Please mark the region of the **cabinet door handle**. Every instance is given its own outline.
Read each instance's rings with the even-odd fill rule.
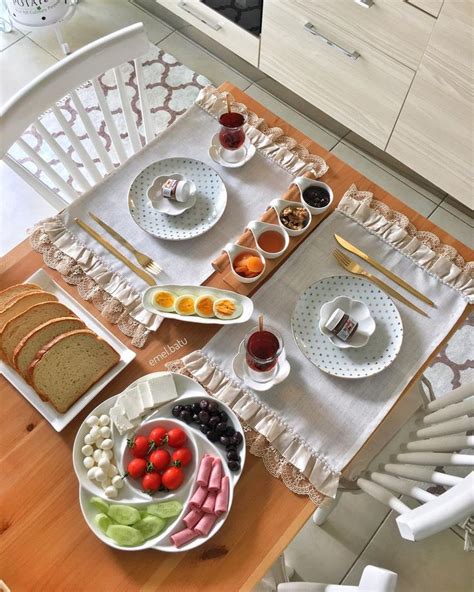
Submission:
[[[332,41],[317,31],[315,27],[308,21],[304,26],[305,30],[306,30],[313,35],[319,38],[323,41],[328,45],[336,49],[341,52],[346,56],[353,60],[357,60],[361,55],[356,51],[351,51],[346,49]]]
[[[185,2],[181,1],[182,2],[178,2],[178,6],[185,11],[197,19],[211,28],[216,31],[220,30],[223,27],[217,23],[207,20],[201,15],[192,8]]]
[[[373,6],[375,4],[374,0],[354,0],[354,2],[365,8],[369,8]]]

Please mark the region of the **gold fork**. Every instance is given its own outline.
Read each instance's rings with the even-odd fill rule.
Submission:
[[[356,275],[360,275],[365,277],[371,281],[391,296],[402,302],[417,312],[429,318],[429,315],[419,308],[406,298],[376,276],[367,271],[358,264],[352,260],[347,255],[336,249],[333,253],[336,259],[340,264],[343,267],[348,271]]]
[[[154,275],[157,276],[163,271],[157,262],[145,254],[139,251],[117,232],[103,221],[97,216],[90,212],[89,215],[103,228],[123,246],[132,252],[138,262],[145,270]]]

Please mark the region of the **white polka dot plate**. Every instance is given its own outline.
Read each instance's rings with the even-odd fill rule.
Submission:
[[[188,158],[180,158],[176,157],[155,162],[144,169],[134,180],[130,188],[128,202],[130,214],[135,222],[145,231],[158,238],[174,241],[191,239],[203,234],[212,228],[218,221],[224,213],[227,202],[227,194],[225,186],[219,174],[206,164],[200,161]],[[178,216],[170,216],[158,212],[152,205],[147,195],[148,188],[157,176],[178,173],[196,184],[196,201],[195,205]]]
[[[392,363],[400,350],[403,338],[403,326],[398,310],[390,297],[370,282],[362,278],[351,276],[333,276],[322,279],[308,287],[300,296],[291,319],[292,330],[297,345],[306,358],[323,371],[334,376],[344,378],[363,378],[379,373]],[[319,324],[321,306],[341,295],[347,295],[363,302],[367,305],[376,324],[376,328],[367,345],[360,348],[341,349],[331,344],[325,335],[320,333]]]

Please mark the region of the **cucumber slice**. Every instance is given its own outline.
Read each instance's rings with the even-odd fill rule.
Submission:
[[[143,511],[141,510],[139,511],[140,515],[141,520],[142,519],[148,516],[149,515],[147,511]]]
[[[164,519],[173,518],[179,515],[183,507],[181,503],[177,501],[169,501],[155,504],[151,504],[147,506],[147,512],[153,516],[157,516]]]
[[[166,526],[166,521],[160,517],[151,515],[147,515],[146,517],[142,518],[139,522],[135,523],[134,528],[138,529],[143,535],[145,539],[153,537],[160,533]]]
[[[125,546],[134,546],[142,544],[144,541],[144,537],[140,531],[132,527],[124,525],[117,525],[111,524],[107,530],[106,535],[112,539],[120,545]]]
[[[131,525],[140,520],[140,514],[138,510],[130,506],[124,505],[110,505],[108,513],[109,517],[116,521],[120,525]]]
[[[101,530],[105,533],[106,533],[109,527],[112,523],[112,520],[106,514],[102,513],[98,513],[94,518],[94,522],[99,528]]]
[[[101,513],[108,514],[109,508],[109,504],[108,504],[102,499],[99,497],[95,496],[90,498],[89,503]]]

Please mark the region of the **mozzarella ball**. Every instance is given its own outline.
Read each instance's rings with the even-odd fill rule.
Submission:
[[[107,479],[102,482],[101,481],[101,486],[104,491],[107,487],[108,487],[112,485],[112,483],[110,479]]]
[[[112,434],[110,429],[108,426],[104,426],[100,428],[99,433],[100,437],[105,438],[111,438],[111,434]]]
[[[93,415],[92,415],[85,420],[85,422],[88,426],[92,427],[98,424],[99,423],[99,419],[97,416]]]
[[[115,477],[117,474],[118,476],[118,471],[117,467],[113,464],[110,464],[108,468],[108,469],[107,473],[109,477]]]
[[[99,437],[100,433],[100,427],[97,425],[93,425],[95,426],[92,426],[89,432],[89,435],[94,438],[96,439]]]
[[[103,452],[99,449],[95,449],[93,453],[93,458],[96,463],[98,463],[102,457],[101,453]]]
[[[98,437],[95,442],[95,446],[99,449],[103,448],[102,447],[102,444],[104,440],[103,438],[99,437]]]
[[[86,456],[83,460],[83,464],[85,468],[89,470],[90,469],[93,467],[94,467],[94,461],[92,457],[90,456]]]
[[[117,475],[112,478],[112,485],[116,487],[116,489],[120,489],[123,488],[123,484],[124,485],[122,477],[118,475]]]
[[[87,457],[88,457],[92,456],[93,452],[94,451],[92,446],[88,444],[87,444],[83,446],[81,450],[83,455]]]
[[[109,438],[102,440],[100,447],[99,445],[97,446],[101,448],[104,450],[108,450],[112,449],[113,445],[113,441]]]
[[[84,438],[84,444],[89,445],[90,445],[94,444],[95,440],[90,434],[87,434]]]
[[[98,467],[102,469],[107,473],[110,463],[109,459],[105,457],[101,457],[101,458],[98,463]]]
[[[95,467],[88,469],[87,475],[88,479],[93,480],[95,480],[96,467]]]
[[[104,414],[100,416],[98,422],[99,426],[108,426],[110,423],[110,418],[108,415]]]
[[[113,451],[111,450],[101,450],[102,457],[109,458],[107,459],[112,460],[113,456]]]
[[[118,494],[118,491],[116,487],[112,485],[108,487],[107,487],[104,492],[107,497],[110,498],[116,498]]]
[[[95,471],[95,479],[100,482],[102,482],[107,478],[106,474],[103,469],[99,468],[96,468]]]

